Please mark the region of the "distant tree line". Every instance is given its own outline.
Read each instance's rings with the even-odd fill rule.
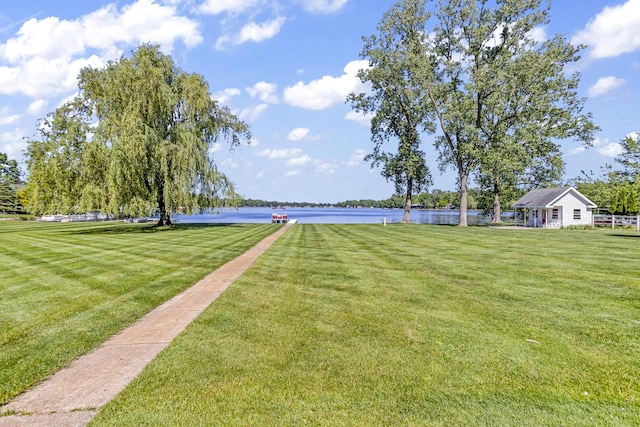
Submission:
[[[357,199],[347,200],[335,203],[294,202],[272,201],[256,199],[242,199],[239,206],[248,207],[316,207],[323,208],[330,207],[353,208],[377,208],[400,209],[405,208],[405,195],[395,194],[388,198],[379,200],[369,199]],[[431,191],[427,191],[412,195],[413,209],[458,209],[460,202],[460,193],[456,191],[449,191],[436,189]],[[470,188],[469,192],[468,201],[469,208],[473,210],[480,210],[488,214],[491,213],[493,199],[491,193],[484,191],[480,188]],[[524,194],[524,190],[512,192],[505,203],[509,206]]]

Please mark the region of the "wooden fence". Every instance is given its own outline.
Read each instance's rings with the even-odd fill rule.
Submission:
[[[640,231],[640,216],[632,216],[610,215],[603,215],[599,214],[593,216],[593,226],[609,226],[614,230],[616,226],[623,227],[635,227],[637,231]]]

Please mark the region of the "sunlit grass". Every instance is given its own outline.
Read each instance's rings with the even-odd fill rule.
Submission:
[[[75,358],[104,341],[110,336],[229,260],[234,258],[278,228],[270,225],[197,226],[181,225],[171,229],[158,229],[152,226],[114,223],[90,224],[49,224],[30,222],[0,222],[0,391],[0,403],[5,403],[28,387],[42,380]]]
[[[94,421],[94,425],[533,425],[639,425],[640,419],[640,267],[637,254],[640,237],[635,231],[508,230],[395,224],[386,228],[376,225],[295,225],[133,382],[118,398],[106,406]]]

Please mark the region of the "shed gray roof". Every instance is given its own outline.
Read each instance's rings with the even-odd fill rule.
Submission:
[[[532,190],[515,202],[512,206],[518,208],[542,208],[555,206],[555,203],[567,193],[571,192],[588,207],[594,208],[598,207],[586,197],[572,187],[559,187],[557,188],[552,188],[536,189]]]

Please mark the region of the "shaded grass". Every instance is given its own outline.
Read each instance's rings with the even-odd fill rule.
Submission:
[[[277,229],[270,225],[196,226],[184,225],[162,229],[146,225],[113,223],[75,224],[17,223],[0,223],[0,403],[5,403],[32,385],[39,382],[78,356],[88,351],[227,261],[234,258]]]
[[[283,236],[120,395],[100,412],[91,425],[504,425],[640,425],[640,341],[640,267],[637,261],[637,240],[625,238],[626,232],[551,230],[505,230],[394,224],[386,228],[370,225],[296,225]]]

